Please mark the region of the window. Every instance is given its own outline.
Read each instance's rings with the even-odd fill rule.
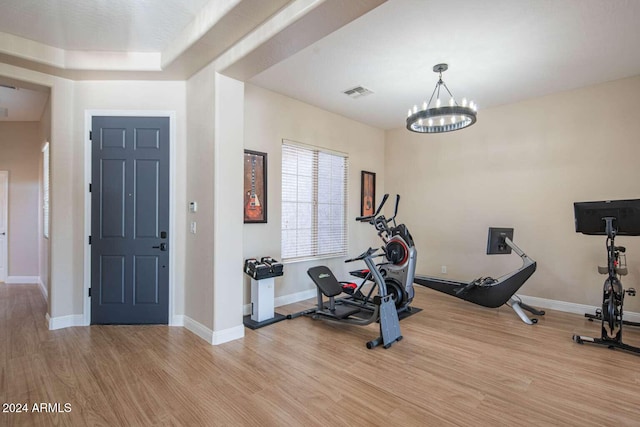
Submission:
[[[44,237],[49,238],[49,164],[50,160],[49,151],[49,143],[47,142],[44,146],[42,150],[43,156],[43,187],[42,191],[43,217],[43,233]]]
[[[282,256],[283,260],[330,256],[345,256],[347,251],[347,229],[346,224],[348,163],[346,156],[293,144],[283,140],[282,153]]]

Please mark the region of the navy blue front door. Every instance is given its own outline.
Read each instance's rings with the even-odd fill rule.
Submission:
[[[169,238],[169,117],[92,117],[91,264],[91,324],[168,324]]]

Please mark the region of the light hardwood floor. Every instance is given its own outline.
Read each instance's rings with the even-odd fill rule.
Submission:
[[[617,350],[572,343],[572,333],[597,334],[600,327],[577,315],[548,311],[537,326],[524,325],[509,308],[485,309],[418,286],[414,305],[425,310],[400,322],[404,339],[390,348],[367,350],[364,343],[376,335],[376,327],[340,327],[304,318],[285,321],[254,331],[247,329],[243,339],[213,347],[183,328],[156,326],[97,326],[48,331],[45,325],[45,304],[37,286],[0,284],[0,403],[56,403],[72,405],[70,413],[0,413],[0,425],[145,426],[149,425],[270,426],[303,425],[373,426],[514,425],[640,426],[640,357]],[[625,341],[640,346],[640,330],[625,329]],[[284,314],[308,305],[298,304],[277,309]]]

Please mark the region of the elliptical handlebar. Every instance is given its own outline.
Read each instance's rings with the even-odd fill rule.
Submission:
[[[375,248],[371,248],[371,246],[369,249],[356,257],[349,259],[345,260],[345,263],[354,262],[354,261],[363,260],[368,257],[372,257],[377,251],[379,249]]]
[[[387,223],[393,221],[395,226],[395,219],[397,215],[398,211],[399,203],[400,199],[400,195],[398,193],[396,196],[396,200],[395,204],[394,213],[392,217],[387,220]]]
[[[378,215],[382,209],[387,200],[389,196],[388,194],[385,194],[380,204],[376,210],[373,215],[356,217],[356,221],[363,222],[367,222],[372,223],[372,222]]]

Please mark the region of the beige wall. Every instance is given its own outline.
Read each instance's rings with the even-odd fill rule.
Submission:
[[[186,194],[187,202],[196,201],[198,205],[197,213],[187,213],[187,231],[192,222],[196,222],[196,234],[187,232],[186,239],[185,300],[185,315],[208,328],[213,330],[213,249],[214,245],[213,222],[214,128],[215,106],[214,102],[215,86],[215,73],[212,67],[207,67],[188,80],[186,87],[187,105],[187,132],[188,142],[187,149]],[[184,211],[188,210],[185,204]]]
[[[380,130],[255,86],[247,84],[245,88],[245,138],[244,148],[268,153],[268,224],[245,224],[243,234],[244,258],[270,256],[281,260],[281,143],[285,139],[345,153],[349,156],[348,211],[348,255],[358,255],[369,247],[379,245],[378,238],[370,225],[355,222],[354,218],[360,214],[360,171],[365,170],[377,173],[377,202],[385,190],[384,151],[384,132]],[[323,263],[332,268],[338,277],[348,277],[347,273],[354,265],[346,265],[343,258],[286,263],[284,276],[276,279],[275,292],[276,297],[316,289],[305,272],[309,267]],[[250,304],[250,279],[245,276],[245,304]]]
[[[514,241],[538,263],[538,270],[520,291],[525,295],[596,306],[600,304],[604,277],[597,274],[596,266],[606,263],[605,238],[600,236],[585,236],[574,232],[573,202],[580,201],[639,198],[640,123],[637,112],[640,76],[510,105],[479,111],[477,124],[466,130],[440,135],[418,135],[401,128],[386,133],[386,186],[389,191],[402,193],[403,199],[400,215],[410,228],[418,247],[417,272],[440,277],[442,264],[448,267],[447,277],[468,280],[483,275],[500,275],[520,265],[517,256],[484,256],[488,226],[515,227]],[[627,246],[630,273],[623,281],[626,287],[640,285],[640,238],[620,237],[615,243]],[[627,298],[625,310],[640,312],[640,299]]]
[[[9,191],[8,276],[28,276],[37,277],[39,273],[38,253],[39,227],[39,194],[40,138],[38,122],[0,122],[0,170],[9,170]]]
[[[172,249],[175,260],[173,275],[175,279],[174,312],[169,316],[184,314],[184,277],[186,218],[185,176],[186,160],[186,103],[185,82],[161,81],[79,81],[74,84],[73,114],[74,118],[74,132],[73,139],[76,150],[68,160],[68,164],[77,178],[69,190],[72,195],[73,212],[80,218],[73,226],[75,262],[73,270],[74,274],[74,287],[70,294],[74,314],[83,313],[84,294],[83,273],[84,269],[83,261],[86,238],[84,228],[84,214],[85,198],[90,197],[85,185],[84,173],[86,140],[85,111],[139,111],[142,115],[146,111],[154,111],[175,112],[176,122],[174,132],[176,137],[174,154],[175,168],[174,175],[176,179],[172,188],[175,203],[174,207],[175,219],[175,245]]]
[[[197,212],[187,214],[187,229],[194,221],[196,225],[196,234],[188,232],[186,241],[187,261],[185,272],[185,315],[190,319],[213,331],[213,343],[226,341],[225,336],[237,338],[242,332],[242,241],[239,237],[242,233],[241,207],[242,199],[243,126],[244,84],[216,73],[213,66],[208,66],[192,77],[187,83],[188,122],[187,127],[188,140],[187,199],[198,204]]]

